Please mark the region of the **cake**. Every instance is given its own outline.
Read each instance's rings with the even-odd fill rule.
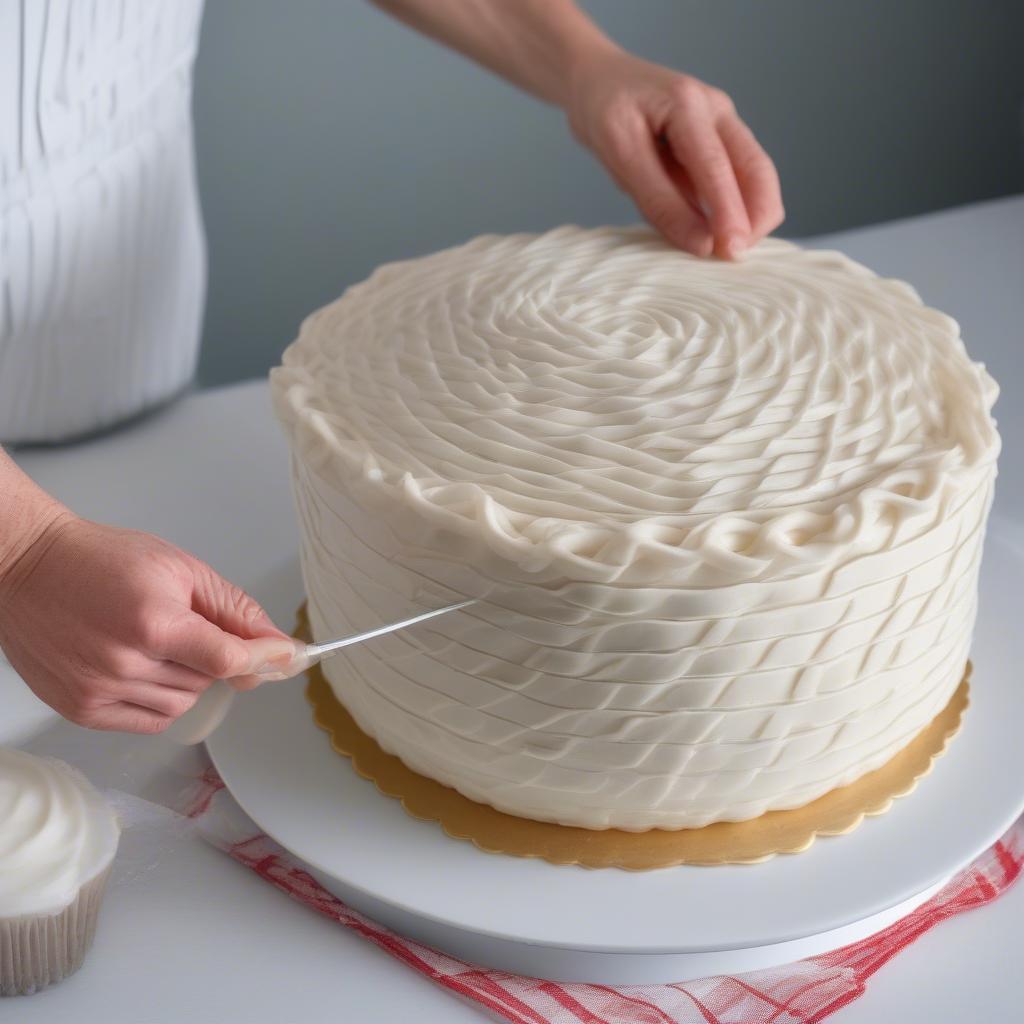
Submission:
[[[120,830],[112,809],[83,775],[62,761],[0,748],[0,996],[26,995],[59,981],[79,968],[92,944],[107,877],[118,846]]]
[[[594,829],[682,829],[798,807],[885,764],[949,703],[964,674],[976,611],[978,570],[1000,443],[991,412],[998,388],[982,366],[969,360],[955,320],[924,305],[909,284],[882,278],[840,254],[766,239],[737,263],[693,259],[644,230],[564,228],[537,235],[487,236],[424,258],[386,265],[308,319],[271,377],[275,408],[289,439],[310,623],[317,641],[362,630],[470,596],[478,604],[411,630],[352,647],[322,666],[332,690],[364,731],[415,771],[512,815]]]

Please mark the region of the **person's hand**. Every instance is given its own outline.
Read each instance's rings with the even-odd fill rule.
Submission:
[[[779,225],[785,217],[776,167],[739,116],[729,96],[697,79],[645,61],[616,48],[601,48],[576,64],[572,71],[566,109],[573,134],[599,158],[621,189],[630,194],[646,219],[670,242],[696,255],[733,259]]]
[[[229,679],[240,689],[260,682],[252,673],[292,657],[294,642],[278,629],[255,601],[193,556],[150,534],[99,525],[67,514],[59,516],[0,576],[0,643],[13,666],[40,698],[66,718],[90,728],[159,733],[190,708],[215,678]]]

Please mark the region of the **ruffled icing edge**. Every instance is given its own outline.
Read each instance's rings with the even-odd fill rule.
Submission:
[[[942,520],[945,510],[964,493],[985,485],[995,474],[1001,439],[991,412],[1000,390],[982,363],[970,359],[955,320],[923,303],[915,289],[903,280],[883,278],[837,251],[812,250],[818,257],[833,260],[956,331],[945,337],[966,375],[959,383],[968,399],[949,421],[956,439],[927,474],[924,487],[915,495],[908,494],[906,470],[899,466],[825,512],[788,508],[758,523],[733,512],[712,513],[694,528],[667,527],[646,517],[631,523],[564,520],[555,531],[545,520],[506,508],[477,483],[424,481],[407,471],[389,477],[372,454],[336,433],[315,376],[303,365],[301,345],[318,330],[321,315],[349,299],[351,290],[304,320],[298,336],[269,375],[274,409],[289,439],[293,453],[319,475],[343,480],[369,510],[388,517],[397,508],[407,509],[431,526],[483,544],[494,556],[538,577],[614,583],[629,569],[631,583],[645,574],[638,568],[649,561],[659,579],[677,572],[685,578],[704,570],[711,585],[804,575],[889,546],[893,524],[910,524],[916,528],[899,542],[913,538]],[[385,263],[355,290],[418,260]],[[484,245],[495,236],[480,236],[444,252]],[[800,249],[796,245],[771,240],[781,249]],[[871,528],[887,524],[891,528],[875,531]]]

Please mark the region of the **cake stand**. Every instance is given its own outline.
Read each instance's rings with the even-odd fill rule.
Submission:
[[[357,775],[314,724],[301,680],[266,686],[236,701],[229,718],[208,743],[215,764],[234,797],[259,826],[302,861],[324,886],[358,910],[409,937],[484,966],[556,980],[623,984],[680,981],[711,974],[743,972],[824,952],[873,933],[914,909],[1003,833],[1024,809],[1024,690],[1016,669],[1024,660],[1024,639],[1016,623],[1024,559],[1010,537],[991,530],[982,574],[980,615],[975,637],[971,699],[962,730],[915,792],[846,836],[819,838],[808,851],[753,865],[672,868],[636,873],[613,869],[591,870],[481,852],[469,843],[446,836],[436,824],[415,819]],[[298,585],[261,597],[284,622],[303,599]]]

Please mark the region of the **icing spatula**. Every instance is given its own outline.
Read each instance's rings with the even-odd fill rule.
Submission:
[[[475,603],[475,598],[426,612],[363,632],[318,644],[294,640],[294,650],[291,656],[276,657],[267,669],[258,675],[267,681],[287,679],[300,674],[321,660],[347,647],[385,635],[467,607]],[[194,705],[162,734],[179,744],[188,745],[200,743],[213,733],[225,718],[236,691],[225,680],[217,680],[202,694]],[[281,641],[255,640],[248,642],[254,649],[257,656],[261,646],[272,644],[279,650]]]

